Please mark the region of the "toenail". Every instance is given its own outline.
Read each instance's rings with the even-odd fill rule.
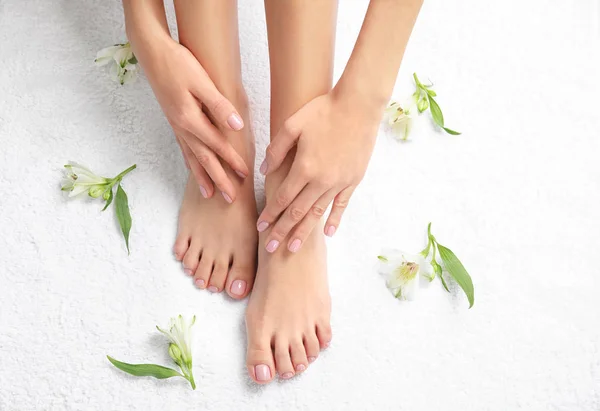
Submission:
[[[292,378],[294,374],[291,372],[287,372],[282,375],[281,376],[282,379],[287,379]]]
[[[267,251],[271,253],[275,251],[278,247],[279,245],[279,241],[275,240],[272,240],[267,244],[266,249]]]
[[[208,198],[208,194],[206,190],[203,186],[200,185],[199,188],[200,191],[202,196],[205,198]]]
[[[191,269],[185,268],[184,271],[185,274],[189,276],[193,275],[193,271]]]
[[[307,367],[303,364],[299,364],[298,366],[297,364],[296,370],[299,372],[301,372],[305,370],[306,368]]]
[[[330,342],[327,342],[323,344],[324,348],[328,348],[330,344]]]
[[[316,359],[316,357],[308,357],[309,364],[310,363],[311,363],[315,361]]]
[[[236,280],[234,281],[233,281],[230,287],[230,289],[231,293],[238,296],[242,296],[245,292],[246,288],[246,282],[242,280]]]
[[[232,203],[232,199],[231,198],[227,193],[223,192],[222,191],[222,195],[227,202],[231,204]]]
[[[329,226],[326,231],[326,235],[330,237],[331,237],[335,234],[336,228],[333,226]]]
[[[301,245],[301,241],[300,239],[296,239],[290,244],[289,249],[289,251],[294,252],[294,253],[298,251]]]
[[[262,364],[255,366],[255,371],[256,379],[259,381],[269,381],[271,378],[271,372],[270,368],[266,365]]]
[[[203,288],[205,284],[205,281],[203,279],[199,279],[195,281],[195,283],[198,287]]]
[[[263,232],[264,231],[269,227],[269,223],[265,221],[260,221],[257,225],[257,229],[259,232]]]
[[[209,285],[208,290],[214,293],[218,292],[220,290],[216,287],[214,286],[210,286]]]

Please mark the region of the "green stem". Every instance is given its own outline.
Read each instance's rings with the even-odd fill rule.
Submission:
[[[127,174],[136,168],[136,164],[135,164],[131,166],[117,175],[114,179],[111,180],[115,181],[119,181]]]
[[[432,243],[431,228],[431,221],[428,225],[428,235],[427,233],[428,239],[428,243],[426,247],[426,248],[421,251],[421,255],[423,255],[423,257],[427,257],[429,254]]]

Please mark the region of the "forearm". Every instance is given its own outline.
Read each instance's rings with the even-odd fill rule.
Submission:
[[[130,42],[137,56],[146,45],[155,44],[163,40],[171,38],[166,17],[163,0],[123,0],[127,38]]]
[[[353,99],[360,99],[361,104],[365,104],[378,111],[387,104],[391,95],[404,53],[423,0],[371,0],[356,44],[342,76],[336,86],[336,92],[349,96]]]

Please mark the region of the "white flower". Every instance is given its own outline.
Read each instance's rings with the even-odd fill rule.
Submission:
[[[135,81],[138,69],[137,60],[132,50],[129,42],[124,44],[119,44],[102,49],[97,54],[95,61],[97,66],[103,66],[112,62],[113,63],[110,68],[111,77],[116,81],[118,81],[121,85]]]
[[[103,194],[109,186],[109,180],[94,173],[88,168],[75,162],[70,162],[65,166],[66,174],[61,189],[64,191],[70,191],[69,198],[86,192],[91,196],[95,198]]]
[[[386,278],[386,285],[395,297],[401,300],[414,300],[418,289],[419,274],[424,271],[429,264],[425,260],[420,254],[410,254],[395,250],[386,251],[383,255],[377,256],[380,262],[378,271]]]
[[[181,314],[177,317],[171,319],[167,330],[163,329],[158,326],[156,328],[170,340],[171,344],[177,347],[177,349],[170,347],[170,354],[172,357],[181,359],[182,364],[178,364],[184,372],[189,371],[191,376],[192,361],[191,344],[191,328],[195,322],[196,316],[192,317],[191,321],[187,322]]]
[[[398,102],[392,101],[388,107],[384,110],[384,116],[394,132],[401,140],[406,141],[412,128],[413,122],[413,118],[410,113],[411,109],[411,105],[407,104],[403,107]]]

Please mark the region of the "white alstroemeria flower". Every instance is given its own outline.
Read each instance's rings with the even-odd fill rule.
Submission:
[[[384,116],[394,132],[394,134],[400,138],[400,140],[405,141],[407,140],[413,125],[413,118],[410,112],[412,108],[410,103],[406,104],[402,107],[398,102],[392,101],[388,107],[384,110]]]
[[[103,66],[112,63],[110,70],[112,78],[120,83],[121,85],[135,81],[138,69],[137,60],[132,50],[129,42],[124,44],[119,44],[102,49],[97,54],[95,61],[97,66]]]
[[[386,285],[395,297],[401,300],[414,300],[418,289],[419,275],[422,270],[428,265],[423,257],[419,254],[410,254],[395,250],[386,251],[383,255],[378,256],[380,263],[378,271],[386,278]]]
[[[169,347],[169,353],[172,358],[179,366],[186,377],[195,389],[195,385],[192,373],[191,332],[191,327],[194,325],[196,318],[195,314],[190,321],[186,321],[182,315],[179,316],[171,319],[167,330],[163,329],[158,326],[155,327],[168,338],[171,343]]]
[[[88,168],[80,164],[74,162],[70,162],[64,166],[66,170],[66,175],[61,189],[64,191],[70,191],[69,197],[73,197],[86,192],[91,196],[95,198],[103,194],[106,190],[110,182],[108,179],[97,175]]]

